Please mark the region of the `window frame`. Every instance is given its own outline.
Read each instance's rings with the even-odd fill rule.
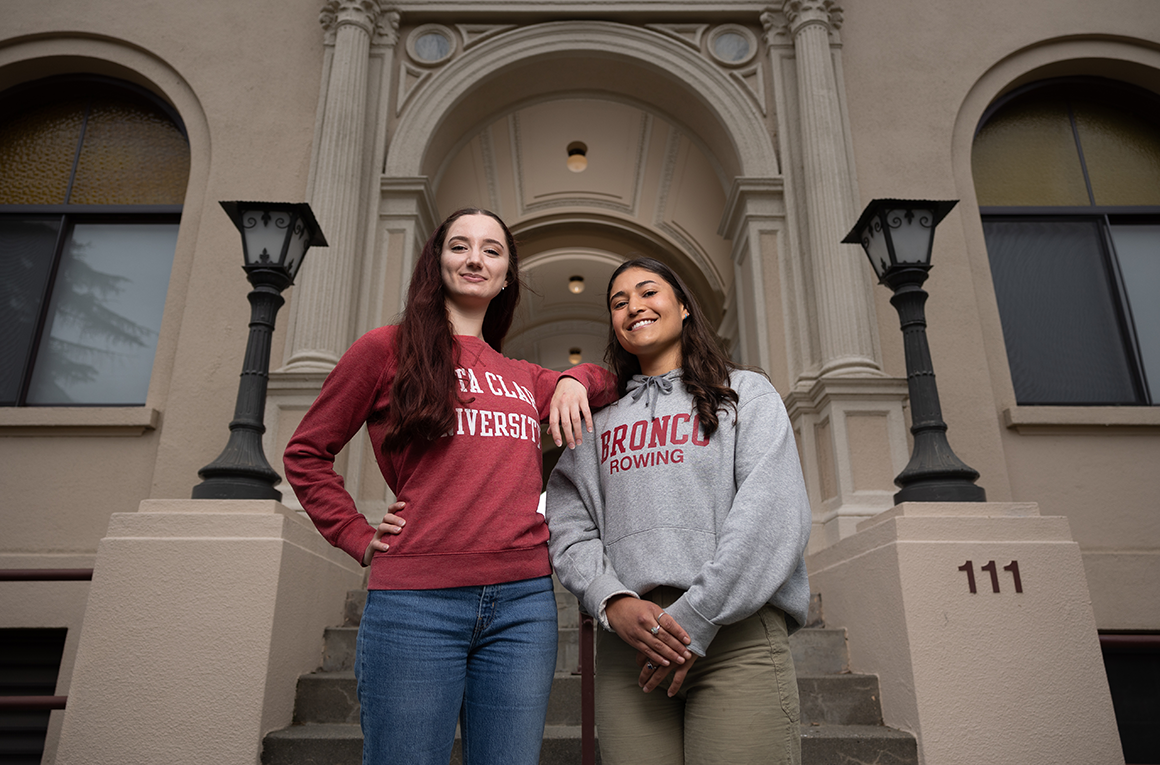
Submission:
[[[22,366],[20,383],[15,402],[0,402],[0,411],[61,409],[74,411],[84,409],[136,410],[140,416],[114,417],[118,425],[108,422],[93,423],[101,427],[128,428],[131,433],[154,429],[157,419],[156,412],[145,406],[146,402],[138,404],[105,403],[29,404],[27,399],[44,333],[50,324],[50,309],[64,251],[76,223],[163,223],[180,225],[185,204],[100,204],[90,205],[67,203],[57,204],[0,204],[0,218],[20,216],[60,220],[52,257],[52,261],[40,300],[39,311],[30,344]],[[0,106],[14,102],[22,106],[37,102],[48,103],[67,94],[70,88],[96,87],[113,92],[120,91],[147,101],[163,113],[178,130],[188,145],[189,136],[183,121],[175,109],[152,91],[131,82],[101,75],[67,74],[43,78],[19,84],[0,93]],[[72,161],[65,199],[71,198],[88,119],[87,112]],[[16,417],[20,421],[41,421],[42,417]]]
[[[1160,224],[1160,205],[1096,205],[1083,146],[1078,136],[1074,109],[1068,100],[1068,115],[1088,197],[1092,204],[1084,206],[1012,206],[978,205],[981,224],[991,221],[1095,221],[1099,231],[1101,265],[1107,274],[1119,332],[1131,369],[1131,386],[1137,396],[1137,401],[1117,403],[1052,402],[1046,403],[1017,402],[1015,410],[1023,408],[1051,408],[1056,409],[1083,408],[1160,407],[1160,397],[1152,397],[1146,374],[1137,330],[1126,291],[1122,272],[1111,235],[1111,225]],[[1120,92],[1125,96],[1123,102],[1146,93],[1146,99],[1160,108],[1160,95],[1133,85],[1099,77],[1078,76],[1043,80],[1017,88],[998,99],[985,110],[975,129],[975,137],[997,113],[1012,102],[1038,90],[1057,89],[1065,99],[1068,87],[1098,87]],[[1017,427],[1022,418],[1013,417],[1009,411],[1007,417],[1009,427]],[[1033,416],[1026,418],[1029,424],[1041,419]],[[1133,101],[1133,108],[1129,112],[1139,108]]]

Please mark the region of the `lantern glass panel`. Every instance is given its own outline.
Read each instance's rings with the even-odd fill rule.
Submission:
[[[892,209],[887,212],[885,217],[894,246],[895,256],[899,265],[928,265],[930,260],[931,246],[934,230],[934,211],[930,209]]]
[[[295,217],[293,231],[288,244],[285,263],[285,267],[292,281],[294,279],[303,260],[305,254],[310,245],[310,232],[301,217]]]
[[[861,242],[877,275],[881,278],[891,263],[887,239],[883,231],[880,219],[875,216],[861,233]]]
[[[244,210],[241,214],[247,266],[277,265],[281,257],[290,224],[293,218],[291,212],[283,211]]]

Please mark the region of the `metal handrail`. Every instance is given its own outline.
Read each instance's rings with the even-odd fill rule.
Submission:
[[[45,569],[0,569],[0,581],[91,581],[93,577],[93,568],[67,569]]]
[[[0,711],[14,712],[62,710],[66,708],[67,696],[0,696]]]
[[[1119,633],[1099,634],[1099,641],[1102,649],[1106,650],[1110,649],[1155,651],[1160,650],[1160,634],[1153,633],[1145,634]]]
[[[93,568],[83,568],[79,569],[0,569],[0,581],[30,582],[41,581],[91,581],[93,577]],[[27,712],[61,710],[66,708],[68,696],[45,696],[17,695],[15,696],[0,696],[0,711],[11,712]]]
[[[595,765],[596,750],[595,729],[594,657],[594,619],[589,615],[581,612],[579,630],[581,689],[581,743],[582,765]]]

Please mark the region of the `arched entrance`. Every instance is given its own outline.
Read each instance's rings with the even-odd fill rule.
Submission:
[[[507,353],[561,369],[575,347],[584,361],[601,359],[605,334],[604,283],[615,263],[639,253],[670,263],[696,292],[737,362],[765,369],[785,399],[797,434],[818,525],[830,541],[889,505],[890,489],[858,478],[854,455],[888,453],[904,462],[903,383],[882,375],[865,270],[836,244],[854,209],[839,92],[834,85],[832,19],[818,8],[759,14],[746,25],[707,18],[697,23],[567,20],[526,23],[467,23],[382,10],[374,3],[334,3],[334,15],[324,15],[328,47],[311,196],[331,246],[328,254],[307,264],[292,302],[283,367],[271,377],[271,398],[295,409],[309,404],[310,392],[357,335],[393,320],[401,308],[414,257],[439,219],[460,206],[484,206],[500,214],[520,239],[525,274],[534,289],[510,334]],[[352,443],[345,475],[369,516],[382,496],[373,460]],[[568,148],[583,145],[588,166],[578,173],[567,166]],[[571,276],[584,276],[586,291],[578,295],[564,291]]]

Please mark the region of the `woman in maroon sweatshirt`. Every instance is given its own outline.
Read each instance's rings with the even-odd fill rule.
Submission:
[[[582,416],[592,431],[588,400],[596,407],[616,399],[615,381],[604,369],[587,363],[562,374],[499,353],[518,303],[520,286],[516,245],[508,228],[493,212],[460,209],[441,224],[425,245],[413,273],[402,323],[373,330],[355,342],[334,368],[286,449],[286,477],[324,538],[370,567],[367,603],[358,635],[356,667],[366,763],[447,763],[459,721],[464,763],[537,763],[556,656],[556,607],[550,576],[547,526],[537,509],[541,483],[540,423],[548,419],[556,443],[580,441]],[[382,475],[399,500],[376,529],[358,510],[334,468],[334,458],[365,422]]]

